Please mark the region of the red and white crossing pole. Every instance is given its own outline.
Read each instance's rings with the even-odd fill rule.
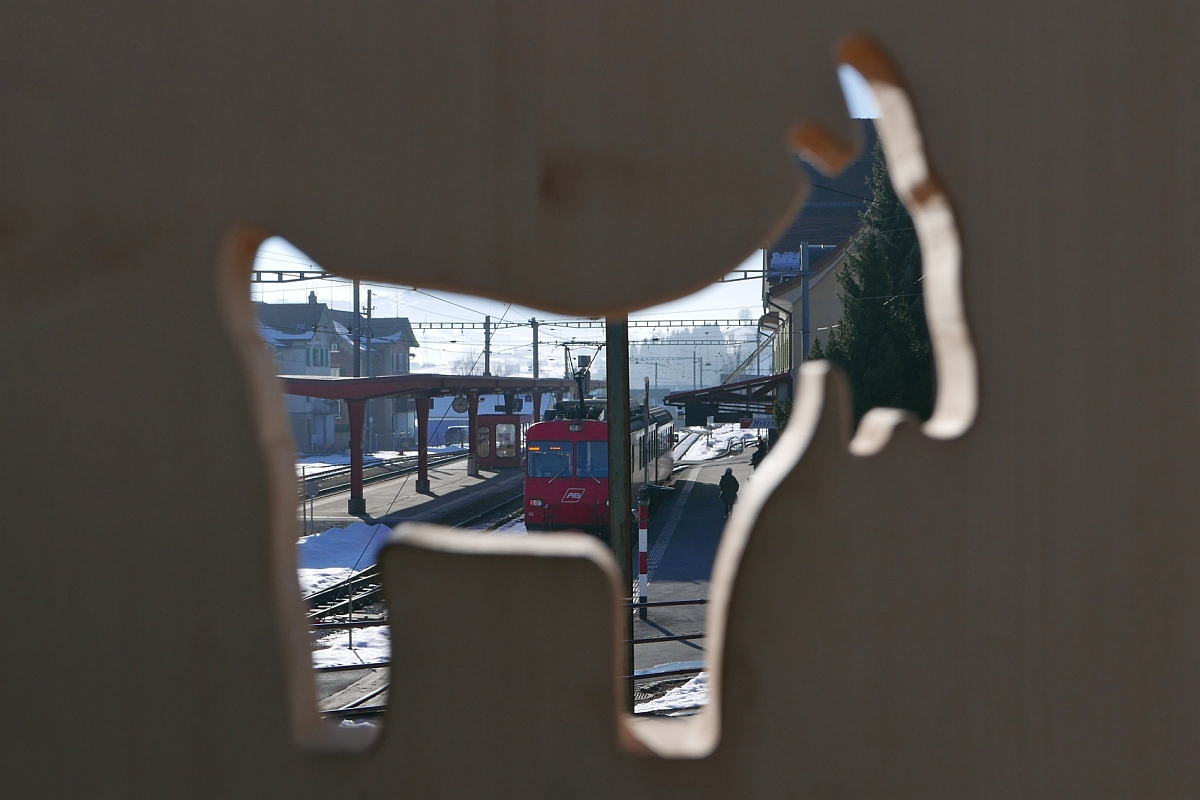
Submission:
[[[647,609],[645,605],[648,601],[647,595],[649,503],[649,492],[644,487],[639,496],[638,507],[639,549],[638,589],[639,618],[643,621],[647,619]]]

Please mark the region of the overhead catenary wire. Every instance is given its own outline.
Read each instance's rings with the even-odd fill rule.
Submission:
[[[639,348],[681,346],[738,348],[755,344],[755,340],[725,338],[731,330],[724,326],[746,327],[757,323],[757,319],[742,318],[737,320],[661,320],[663,328],[644,326],[646,332],[656,334],[654,342],[645,338],[631,340],[631,345]],[[462,341],[439,339],[430,332],[419,337],[425,353],[448,355],[473,352],[472,372],[483,357],[477,345],[464,336]],[[547,344],[552,347],[564,344],[583,345],[560,328],[558,334],[552,330],[556,323],[565,326],[601,326],[602,320],[538,320],[545,338],[539,337],[539,344]],[[396,306],[424,310],[400,300],[406,291],[428,297],[475,315],[485,316],[485,312],[423,290],[383,284],[369,284],[397,292]],[[532,361],[532,356],[522,352],[529,347],[527,342],[505,345],[498,342],[491,351],[525,365]],[[687,329],[695,330],[709,324],[718,329],[713,339],[676,338],[662,333],[668,329],[681,333]],[[919,297],[920,293],[899,293],[894,295],[845,298],[851,302],[891,301],[898,298]],[[507,322],[507,315],[513,307],[511,303],[506,305],[495,328],[504,322],[507,331],[517,328],[529,329],[529,321]],[[333,295],[333,286],[347,284],[350,280],[334,275],[327,275],[322,279],[329,288],[331,309],[339,303]],[[296,291],[289,288],[259,284],[263,298]],[[312,331],[347,337],[349,333],[338,326],[315,326]],[[284,263],[309,264],[303,260],[286,256],[263,255],[267,258]],[[654,312],[631,316],[631,320],[653,322]],[[467,323],[478,324],[471,320],[443,312],[439,315]],[[738,306],[704,308],[696,311],[716,311],[739,308]],[[546,365],[554,360],[542,358],[541,362]],[[446,419],[444,414],[439,424]]]

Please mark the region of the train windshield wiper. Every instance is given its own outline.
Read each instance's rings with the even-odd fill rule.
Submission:
[[[554,476],[549,479],[548,483],[551,483],[570,469],[570,465],[568,464]]]
[[[578,470],[580,473],[595,480],[598,484],[602,482],[595,476],[582,467],[579,467]]]

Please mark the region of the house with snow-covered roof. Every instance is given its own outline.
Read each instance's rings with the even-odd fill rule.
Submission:
[[[349,376],[354,374],[353,312],[334,310],[317,301],[315,293],[310,293],[307,303],[254,303],[259,333],[271,351],[280,375],[316,375]],[[349,448],[349,421],[340,402],[288,395],[286,402],[297,451],[307,453],[340,452]],[[412,348],[419,346],[408,318],[362,318],[363,331],[360,347],[360,376],[409,375]],[[415,446],[415,408],[411,398],[399,396],[372,400],[367,403],[364,431],[364,446],[368,451],[409,449]]]
[[[363,317],[359,318],[362,326],[359,375],[366,376],[403,375],[410,373],[411,349],[419,346],[408,319],[403,317]],[[364,421],[364,448],[369,452],[414,449],[416,445],[415,405],[409,396],[398,396],[367,400]],[[353,311],[330,309],[328,313],[343,342],[334,363],[344,375],[353,375],[353,336],[354,316]],[[344,432],[348,444],[348,420],[338,424],[346,426]]]
[[[302,375],[325,376],[342,374],[334,364],[342,343],[326,305],[316,302],[315,295],[310,295],[308,303],[254,303],[258,332],[271,352],[278,375]],[[292,434],[299,452],[312,453],[327,452],[344,449],[337,440],[337,427],[341,421],[341,404],[337,401],[287,395],[285,399]]]
[[[411,349],[419,346],[408,319],[403,317],[382,318],[378,317],[362,317],[363,333],[362,333],[360,374],[366,376],[397,375],[409,374],[410,369]],[[352,333],[354,322],[352,311],[330,309],[328,313],[345,339],[346,345],[343,358],[338,362],[344,370],[342,374],[351,374],[353,354]]]

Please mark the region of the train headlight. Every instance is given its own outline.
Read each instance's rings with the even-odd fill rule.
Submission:
[[[541,508],[544,504],[542,500],[536,498],[529,501],[529,506],[537,508]]]

